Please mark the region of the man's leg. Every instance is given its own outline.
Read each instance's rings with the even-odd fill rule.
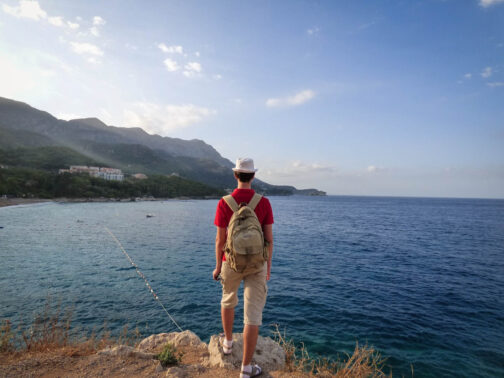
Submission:
[[[259,326],[255,325],[244,325],[244,332],[243,339],[244,339],[243,346],[243,356],[242,365],[248,365],[251,363],[252,357],[255,351],[259,330]]]
[[[241,274],[235,272],[229,268],[228,264],[224,261],[221,272],[221,282],[223,290],[222,292],[221,309],[221,318],[226,341],[226,347],[231,349],[232,343],[232,335],[234,319],[234,309],[238,302],[237,292],[242,279]]]
[[[244,333],[242,369],[251,364],[251,361],[255,351],[259,332],[259,327],[262,323],[262,313],[266,301],[267,291],[266,277],[267,271],[267,266],[265,262],[263,268],[258,272],[254,274],[248,275],[244,278]]]
[[[234,308],[226,308],[222,307],[221,310],[221,314],[224,333],[227,340],[232,340],[232,335],[234,319]]]

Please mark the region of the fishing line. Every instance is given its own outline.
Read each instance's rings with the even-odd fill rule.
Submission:
[[[106,230],[111,236],[115,241],[120,248],[131,264],[136,270],[137,274],[145,281],[147,287],[148,287],[154,298],[161,306],[168,316],[180,331],[183,332],[183,330],[174,319],[167,310],[153,289],[145,276],[139,269],[135,262],[131,258],[126,251],[120,242],[116,237],[109,229],[108,227],[104,226]]]

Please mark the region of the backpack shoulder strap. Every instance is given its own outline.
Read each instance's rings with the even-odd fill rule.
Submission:
[[[233,195],[228,195],[223,197],[224,200],[234,213],[235,212],[239,210],[239,207],[236,201],[232,196]]]
[[[248,204],[249,207],[253,210],[255,210],[256,207],[262,198],[262,197],[260,194],[254,193],[254,195]]]

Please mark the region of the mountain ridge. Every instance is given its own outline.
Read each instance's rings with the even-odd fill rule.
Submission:
[[[150,134],[139,127],[128,128],[108,125],[96,117],[77,118],[67,121],[58,119],[49,113],[35,108],[23,102],[0,97],[0,148],[59,146],[65,146],[96,160],[102,161],[122,169],[128,174],[138,173],[134,170],[157,174],[175,174],[216,187],[231,188],[235,186],[235,180],[228,170],[235,165],[225,158],[212,146],[199,139],[187,140]],[[324,194],[316,189],[305,189],[300,191],[291,186],[280,186],[272,185],[257,179],[253,181],[255,189],[270,194]]]

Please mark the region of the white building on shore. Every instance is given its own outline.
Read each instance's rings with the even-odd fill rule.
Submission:
[[[90,176],[97,177],[107,180],[123,181],[124,176],[121,170],[119,169],[107,167],[79,166],[70,166],[70,169],[60,169],[59,172],[60,174],[65,173],[72,173],[70,174],[79,173],[88,173]]]

